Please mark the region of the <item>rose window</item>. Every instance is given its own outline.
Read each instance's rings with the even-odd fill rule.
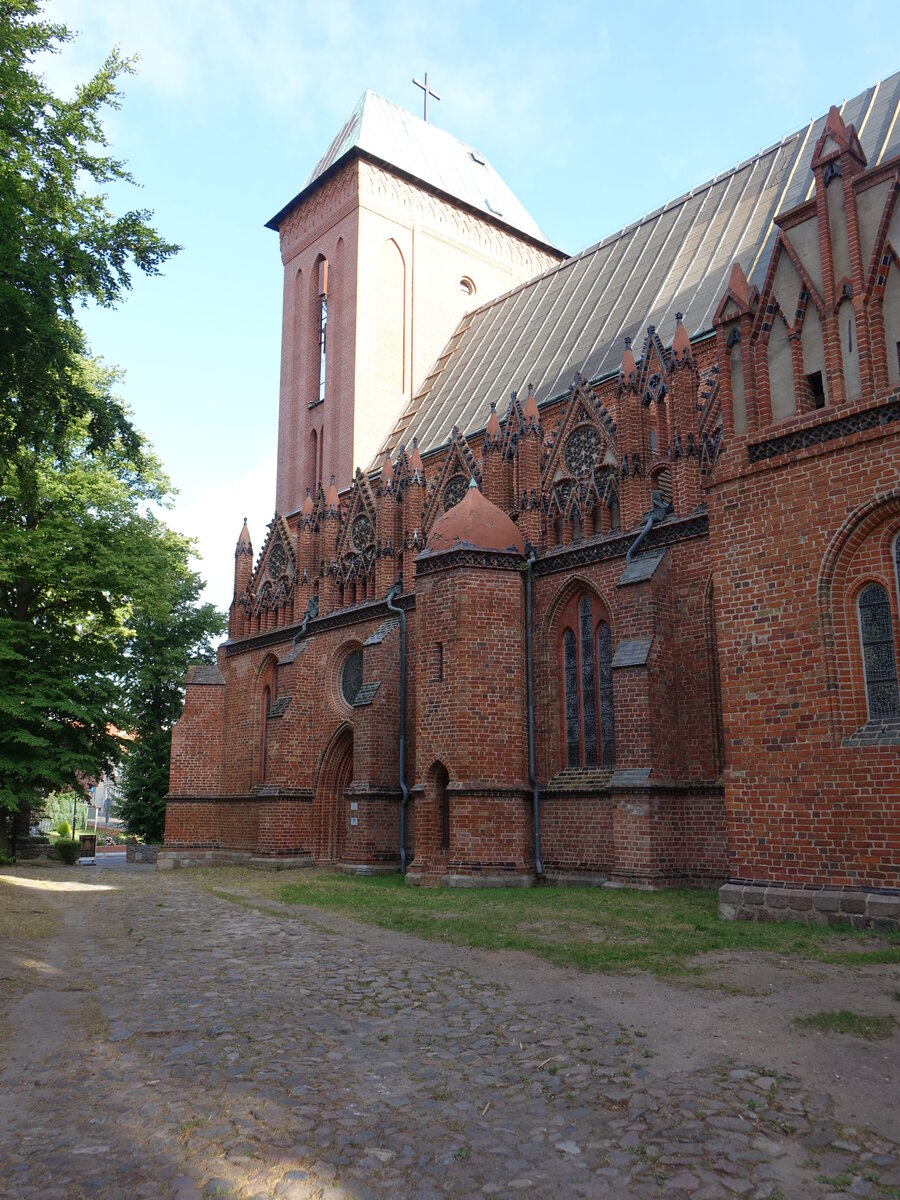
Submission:
[[[460,502],[464,497],[469,485],[469,481],[465,475],[461,474],[456,474],[450,478],[445,486],[443,494],[443,509],[445,512]]]
[[[268,558],[268,572],[271,578],[276,579],[284,572],[287,560],[284,548],[280,543],[275,543],[271,549]]]
[[[361,514],[352,523],[350,540],[352,547],[357,553],[361,553],[371,544],[373,537],[372,524],[368,517]]]
[[[602,447],[601,435],[593,425],[582,425],[575,428],[567,440],[564,448],[563,457],[566,468],[575,478],[582,478],[590,475],[600,454]]]

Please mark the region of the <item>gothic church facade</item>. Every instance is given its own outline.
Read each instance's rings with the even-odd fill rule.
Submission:
[[[192,668],[174,741],[163,864],[244,860],[326,863],[351,872],[405,871],[407,882],[459,885],[578,881],[639,885],[718,882],[723,916],[841,917],[866,926],[900,919],[900,74],[729,172],[573,258],[556,251],[479,153],[368,92],[297,197],[273,219],[286,265],[276,514],[255,558],[246,524],[238,540],[229,634],[214,667]]]

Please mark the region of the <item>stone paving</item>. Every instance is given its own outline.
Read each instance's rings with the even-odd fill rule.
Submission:
[[[657,1069],[654,1033],[604,1018],[601,977],[594,1006],[573,1004],[560,971],[558,995],[532,994],[526,971],[514,986],[473,971],[469,953],[303,912],[261,912],[203,893],[187,872],[163,877],[147,871],[84,874],[78,891],[65,896],[65,927],[46,953],[45,983],[12,1006],[0,1114],[0,1196],[43,1200],[120,1197],[198,1200],[213,1197],[349,1200],[372,1198],[514,1197],[534,1191],[553,1197],[827,1198],[834,1195],[900,1197],[900,1156],[889,1140],[838,1124],[825,1097],[807,1094],[796,1079],[722,1061],[683,1073]],[[43,1028],[40,1040],[26,1034],[35,1022]]]

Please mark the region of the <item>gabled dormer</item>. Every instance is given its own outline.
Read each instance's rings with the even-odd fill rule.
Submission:
[[[778,230],[762,290],[757,298],[737,264],[715,314],[724,442],[751,435],[807,414],[864,403],[900,381],[900,273],[895,248],[900,242],[900,158],[869,169],[853,125],[847,126],[833,107],[812,156],[813,193],[808,200],[775,218]]]

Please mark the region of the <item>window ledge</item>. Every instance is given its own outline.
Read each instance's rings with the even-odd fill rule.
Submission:
[[[859,748],[884,746],[893,747],[900,747],[900,717],[894,717],[876,720],[871,720],[853,734],[843,739],[842,746],[846,748]]]

